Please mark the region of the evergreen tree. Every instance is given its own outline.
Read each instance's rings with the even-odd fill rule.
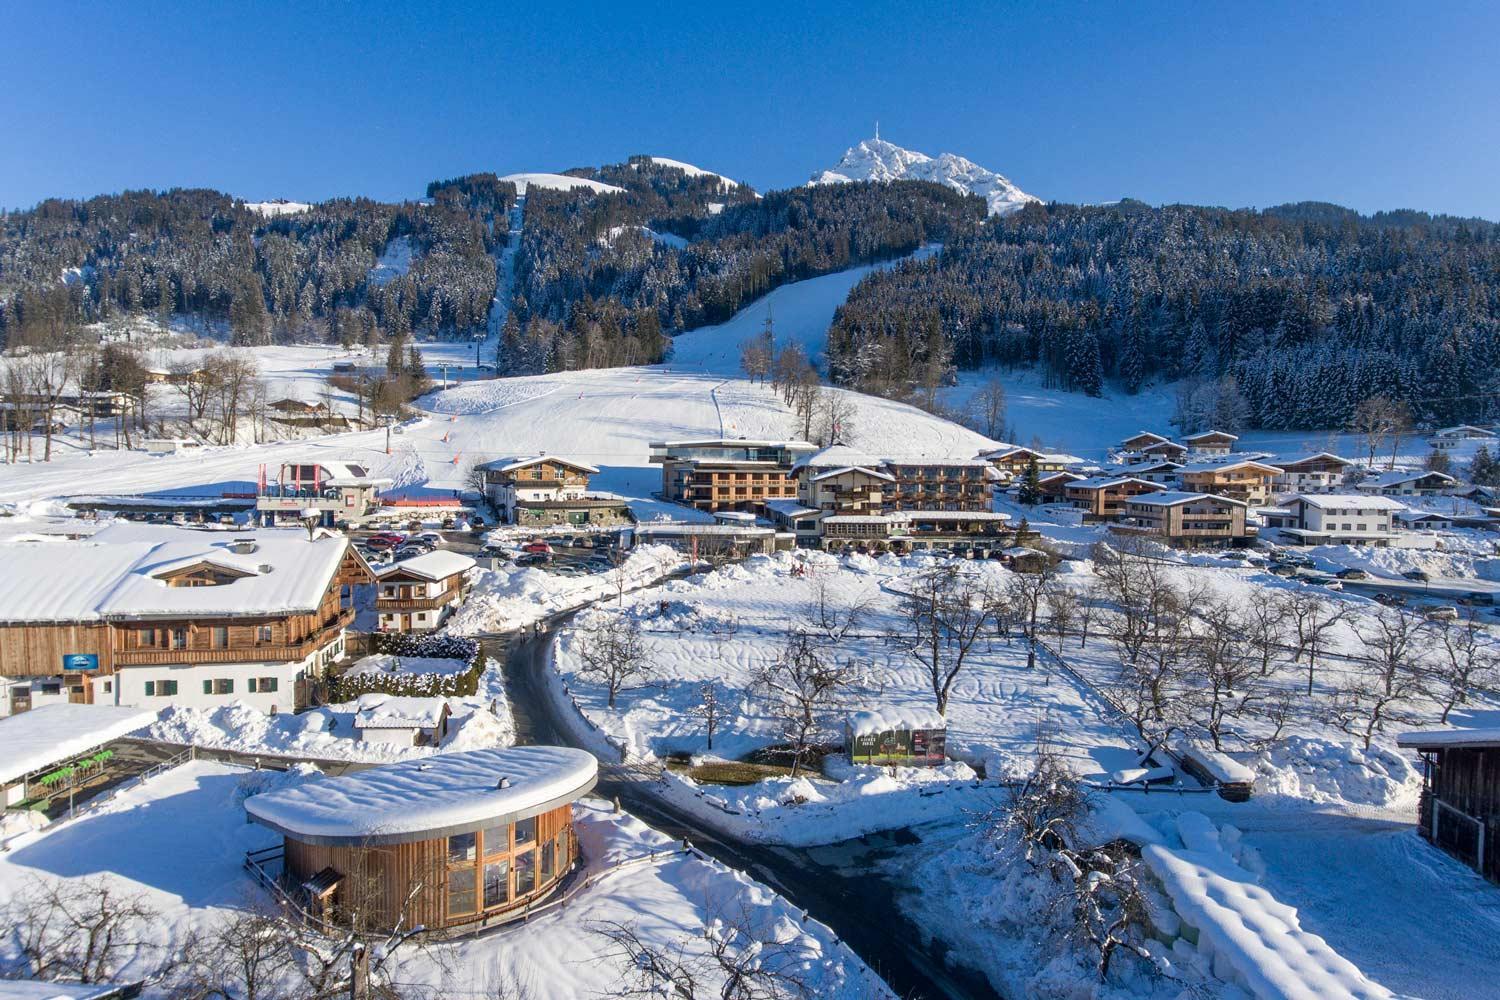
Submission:
[[[1028,463],[1018,488],[1018,501],[1024,505],[1031,506],[1040,502],[1041,497],[1039,469],[1036,459],[1032,458]]]
[[[1468,474],[1469,481],[1476,485],[1491,487],[1500,485],[1500,462],[1490,451],[1486,445],[1481,445],[1476,451],[1469,467]]]

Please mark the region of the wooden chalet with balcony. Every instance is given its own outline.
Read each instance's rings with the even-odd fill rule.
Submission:
[[[1116,520],[1123,516],[1127,502],[1134,497],[1166,490],[1163,485],[1127,476],[1096,476],[1069,482],[1064,488],[1065,495],[1073,507],[1083,511],[1084,522],[1111,521]]]
[[[1128,498],[1121,520],[1111,529],[1123,534],[1143,534],[1177,547],[1192,547],[1206,545],[1244,544],[1249,537],[1246,521],[1247,505],[1240,501],[1210,494],[1167,491]]]
[[[1347,471],[1354,463],[1330,452],[1323,451],[1294,457],[1286,460],[1277,459],[1277,466],[1283,471],[1273,478],[1273,490],[1277,495],[1339,492],[1343,486]]]
[[[261,531],[246,535],[122,523],[75,542],[15,542],[0,546],[0,557],[9,572],[0,578],[0,715],[55,702],[102,703],[158,708],[173,705],[212,707],[240,699],[266,711],[294,709],[306,700],[305,681],[318,677],[344,650],[344,634],[354,617],[353,586],[374,581],[372,571],[344,537],[324,532],[311,539],[305,531]]]
[[[1274,494],[1273,480],[1283,472],[1281,468],[1253,459],[1197,462],[1183,466],[1179,473],[1181,488],[1184,492],[1209,493],[1234,499],[1253,506],[1260,506],[1269,503]]]
[[[1017,446],[980,453],[977,457],[989,463],[998,472],[1000,481],[1007,482],[1024,476],[1034,461],[1039,474],[1044,476],[1064,471],[1082,465],[1083,459],[1069,454],[1044,452],[1024,447]]]
[[[439,627],[448,614],[459,606],[469,591],[468,574],[476,565],[475,559],[446,549],[428,553],[381,567],[376,571],[378,587],[375,605],[379,630],[389,632],[414,632],[431,631]]]
[[[1182,442],[1187,448],[1188,454],[1194,458],[1217,457],[1227,456],[1232,452],[1238,439],[1238,435],[1216,430],[1208,430],[1183,437]]]

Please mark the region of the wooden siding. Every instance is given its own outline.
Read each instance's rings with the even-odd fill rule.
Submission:
[[[447,838],[373,847],[313,845],[284,837],[286,869],[295,886],[330,866],[346,877],[338,892],[352,894],[354,902],[363,901],[362,908],[371,914],[369,927],[387,930],[400,915],[406,898],[417,889],[405,921],[435,928],[467,924],[521,905],[550,891],[577,855],[576,838],[572,831],[572,805],[565,805],[536,816],[536,839],[527,845],[508,846],[497,852],[480,841],[474,861],[450,865],[447,856]],[[511,883],[514,887],[514,855],[537,850],[539,845],[567,830],[567,857],[555,859],[552,878],[542,882],[538,861],[536,889],[526,895],[513,895],[507,903],[487,911],[483,909],[483,870],[486,859],[511,858]],[[475,881],[476,911],[451,917],[448,913],[449,872],[472,870]],[[350,897],[339,898],[339,906],[349,905]]]
[[[1422,834],[1432,840],[1433,798],[1484,825],[1483,856],[1475,859],[1472,855],[1476,846],[1466,834],[1472,834],[1472,826],[1450,816],[1439,816],[1437,844],[1473,866],[1489,880],[1500,883],[1500,806],[1500,748],[1446,748],[1433,752],[1431,767],[1420,805],[1420,824]]]
[[[112,672],[113,666],[111,628],[104,623],[71,625],[51,625],[19,624],[0,626],[0,677],[62,674],[62,657],[68,653],[98,654],[101,673]]]

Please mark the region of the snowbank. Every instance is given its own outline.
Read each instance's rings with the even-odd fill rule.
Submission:
[[[1413,762],[1400,753],[1375,743],[1367,752],[1353,742],[1290,735],[1277,745],[1260,753],[1254,761],[1256,794],[1304,803],[1367,806],[1395,809],[1414,804],[1420,792],[1421,774]]]
[[[453,634],[469,636],[524,628],[559,612],[573,609],[613,595],[622,579],[626,590],[663,578],[686,565],[686,557],[675,549],[661,544],[634,549],[622,566],[623,578],[614,570],[578,577],[560,576],[535,568],[484,570],[479,573],[468,599],[448,620],[445,630]]]

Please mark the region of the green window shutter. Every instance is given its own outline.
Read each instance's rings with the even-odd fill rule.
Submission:
[[[203,694],[213,694],[213,681],[206,679],[203,682]]]
[[[147,680],[144,685],[144,692],[146,696],[150,697],[155,695],[155,682]]]

